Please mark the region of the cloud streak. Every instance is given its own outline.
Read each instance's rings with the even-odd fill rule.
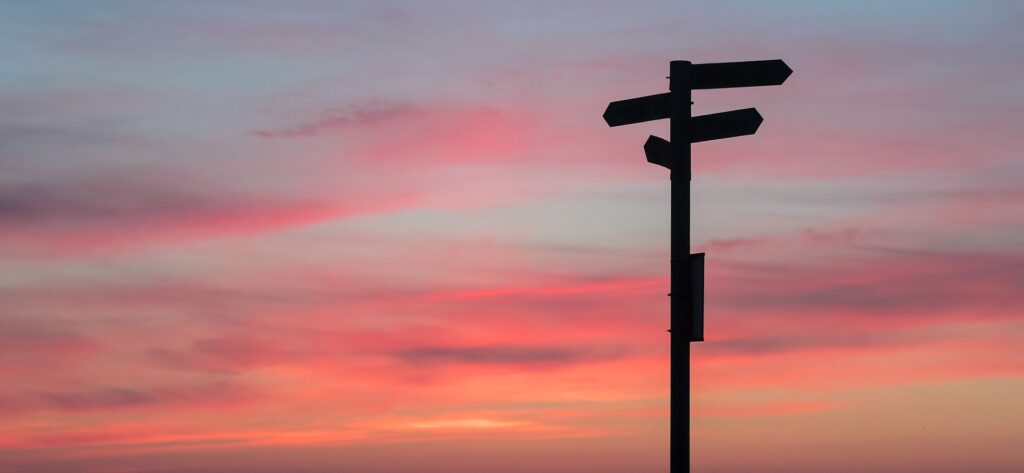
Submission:
[[[288,127],[275,130],[260,130],[252,131],[251,135],[263,138],[304,138],[313,137],[321,134],[343,132],[349,130],[377,126],[403,118],[423,118],[424,113],[409,104],[394,104],[383,102],[379,103],[364,103],[356,104],[346,107],[333,107],[325,110],[321,113],[322,117],[315,120]]]
[[[479,346],[475,347],[418,347],[400,351],[395,356],[403,362],[417,364],[452,363],[511,365],[544,365],[587,362],[592,361],[614,360],[626,355],[627,351],[622,348],[587,349],[575,348],[526,346],[522,347],[508,346]]]

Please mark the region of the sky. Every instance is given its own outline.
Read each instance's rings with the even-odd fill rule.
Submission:
[[[717,62],[783,58],[795,72],[783,86],[694,92],[694,114],[757,107],[765,120],[756,135],[693,145],[693,244],[706,255],[705,342],[693,344],[693,470],[711,473],[893,473],[1018,472],[1024,469],[1024,177],[1020,117],[1024,116],[1024,5],[1017,2],[619,2],[7,1],[0,11],[0,473],[260,473],[665,472],[668,465],[668,171],[644,160],[642,145],[650,133],[669,138],[665,120],[609,129],[600,117],[609,101],[666,92],[669,61]]]

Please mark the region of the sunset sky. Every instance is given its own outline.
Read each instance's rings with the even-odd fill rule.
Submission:
[[[669,60],[712,62],[783,58],[795,72],[783,86],[694,92],[695,115],[756,106],[765,119],[756,135],[693,145],[693,243],[706,257],[706,342],[693,345],[693,467],[701,473],[1020,473],[1024,462],[1024,2],[654,2],[10,1],[0,3],[0,473],[664,473],[668,466],[668,171],[645,161],[642,146],[649,133],[669,138],[667,121],[608,129],[601,116],[609,101],[666,92]]]

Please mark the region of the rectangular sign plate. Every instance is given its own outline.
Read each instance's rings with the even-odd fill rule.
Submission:
[[[693,303],[692,312],[693,315],[690,333],[690,342],[704,341],[704,253],[698,253],[696,254],[691,254],[689,259],[691,272],[692,290],[691,299]]]

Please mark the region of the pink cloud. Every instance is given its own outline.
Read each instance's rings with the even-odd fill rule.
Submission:
[[[271,139],[325,137],[331,135],[346,136],[348,152],[368,161],[403,161],[418,169],[430,163],[461,163],[498,162],[514,158],[518,164],[533,151],[539,151],[542,146],[553,143],[558,139],[559,134],[542,125],[543,120],[535,114],[524,110],[501,108],[493,106],[440,106],[366,102],[343,107],[328,108],[314,119],[277,129],[252,131],[253,136]]]
[[[168,244],[229,236],[264,233],[326,220],[379,212],[386,212],[412,205],[417,199],[413,194],[399,192],[386,197],[368,196],[337,202],[322,198],[267,198],[258,196],[174,193],[162,194],[160,190],[135,187],[108,186],[103,190],[95,183],[79,188],[53,188],[13,189],[5,196],[0,194],[0,241],[28,253],[44,251],[50,255],[71,255]]]

